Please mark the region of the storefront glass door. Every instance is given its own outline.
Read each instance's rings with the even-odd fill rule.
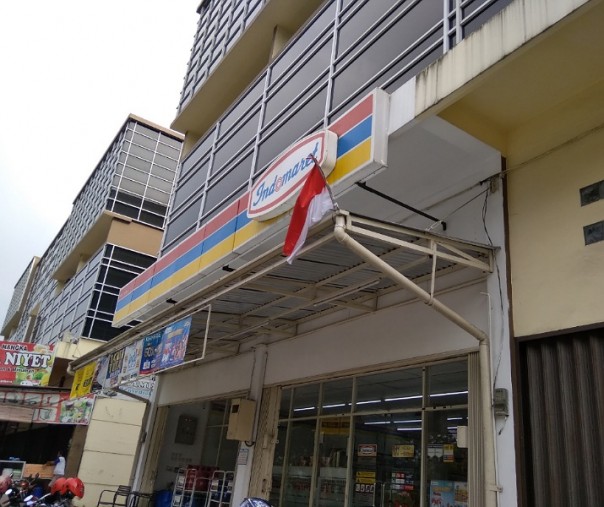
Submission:
[[[427,507],[433,505],[467,505],[467,450],[457,447],[457,426],[467,426],[467,360],[461,360],[344,379],[283,390],[279,427],[279,442],[276,449],[271,500],[275,505],[331,507],[342,506],[365,507]]]

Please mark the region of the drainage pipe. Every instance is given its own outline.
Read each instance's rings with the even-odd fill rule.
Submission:
[[[346,230],[346,216],[342,213],[336,215],[336,223],[334,231],[334,235],[337,240],[365,261],[379,270],[396,283],[415,294],[418,298],[478,340],[479,344],[480,375],[481,385],[482,430],[485,444],[484,459],[485,492],[484,499],[486,507],[496,507],[498,487],[496,482],[494,424],[491,410],[492,406],[489,341],[486,333],[469,322],[456,312],[436,299],[429,293],[416,284],[350,236]]]

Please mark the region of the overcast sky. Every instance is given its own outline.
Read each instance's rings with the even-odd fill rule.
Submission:
[[[0,325],[4,320],[14,286],[33,257],[42,255],[69,215],[73,201],[130,112],[168,128],[174,118],[198,18],[195,10],[201,0],[105,0],[99,3],[88,0],[20,0],[0,2]]]

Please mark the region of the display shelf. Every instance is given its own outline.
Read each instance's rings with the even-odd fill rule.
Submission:
[[[232,492],[234,477],[234,472],[230,471],[215,470],[212,475],[207,493],[205,507],[217,507],[228,506],[230,503]]]
[[[0,460],[0,475],[12,475],[15,480],[19,479],[22,477],[24,469],[26,465],[26,461],[14,460]]]
[[[206,497],[211,473],[216,469],[212,467],[190,466],[185,469],[179,469],[175,478],[171,503],[171,507],[203,507],[206,502]]]

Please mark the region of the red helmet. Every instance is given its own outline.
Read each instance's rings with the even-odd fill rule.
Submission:
[[[83,498],[85,489],[83,482],[78,477],[74,477],[66,479],[66,490],[74,496],[79,498]]]
[[[60,477],[52,484],[51,489],[51,493],[53,494],[57,494],[63,495],[67,490],[66,485],[67,479],[63,477]]]

